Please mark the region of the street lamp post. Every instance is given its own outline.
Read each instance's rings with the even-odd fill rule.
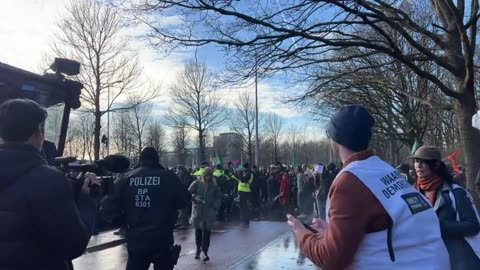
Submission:
[[[259,168],[259,142],[258,123],[258,113],[259,115],[258,108],[258,66],[257,55],[255,55],[255,163]]]

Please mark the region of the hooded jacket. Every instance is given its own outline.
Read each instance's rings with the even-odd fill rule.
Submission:
[[[96,210],[96,203],[86,195],[79,194],[75,203],[71,185],[65,175],[54,168],[47,165],[40,152],[31,145],[23,144],[6,144],[0,146],[0,269],[17,269],[58,270],[69,269],[70,261],[82,255],[89,241],[94,225]]]

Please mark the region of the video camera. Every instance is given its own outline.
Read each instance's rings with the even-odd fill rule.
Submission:
[[[56,58],[50,68],[54,73],[46,73],[42,75],[37,74],[18,68],[0,62],[0,104],[9,99],[22,98],[30,99],[35,101],[46,108],[60,104],[64,104],[60,135],[56,143],[59,154],[63,153],[71,109],[77,109],[81,106],[80,99],[81,90],[84,86],[80,82],[66,78],[65,75],[70,76],[74,76],[80,74],[80,63],[72,60],[60,58]]]
[[[91,195],[97,197],[108,195],[113,187],[113,178],[112,174],[117,173],[124,173],[130,169],[130,163],[129,159],[121,155],[110,155],[91,164],[80,164],[75,157],[58,157],[53,160],[53,165],[63,172],[72,180],[73,186],[75,191],[79,191],[83,185],[86,174],[90,172],[100,177],[102,183],[101,187],[93,186],[91,189]]]

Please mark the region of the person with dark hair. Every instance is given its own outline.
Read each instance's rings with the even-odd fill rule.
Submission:
[[[196,248],[195,259],[200,259],[200,254],[202,250],[204,254],[204,261],[209,261],[208,248],[209,250],[211,231],[215,221],[218,210],[221,204],[222,194],[213,176],[213,170],[210,168],[206,168],[201,178],[201,179],[194,181],[188,189],[192,196],[192,211],[191,222],[195,228],[195,236]]]
[[[240,214],[243,224],[241,224],[245,227],[249,226],[250,220],[250,216],[249,205],[248,205],[251,199],[251,186],[254,180],[254,176],[251,172],[249,168],[249,164],[244,162],[242,170],[238,176],[232,175],[232,178],[238,181],[238,189],[237,187],[239,198]]]
[[[139,166],[135,169],[122,175],[115,183],[114,193],[103,201],[103,211],[106,218],[111,219],[122,214],[126,216],[128,260],[126,270],[147,270],[152,262],[155,270],[173,270],[179,255],[179,250],[173,246],[174,242],[173,230],[178,218],[178,210],[184,208],[191,198],[187,189],[174,172],[164,169],[159,163],[158,153],[154,147],[147,147],[141,151],[139,159]]]
[[[71,183],[63,173],[52,167],[48,166],[41,152],[45,136],[45,122],[47,118],[47,111],[34,101],[25,99],[11,99],[0,105],[0,137],[3,142],[0,147],[0,269],[48,269],[57,270],[72,269],[71,260],[81,256],[85,250],[93,232],[97,210],[97,202],[89,196],[91,185],[99,183],[94,175],[88,175],[80,191],[74,193]]]
[[[176,169],[176,174],[179,178],[182,184],[187,188],[189,187],[194,180],[192,176],[187,172],[186,168],[182,165],[178,165]],[[192,204],[188,204],[183,208],[182,209],[179,218],[179,223],[183,226],[190,226],[189,222],[192,210],[191,205]]]
[[[300,165],[295,170],[296,175],[297,193],[297,203],[300,215],[298,217],[302,217],[306,216],[306,207],[305,202],[306,204],[306,199],[308,195],[305,187],[307,182],[305,173]]]
[[[455,183],[449,170],[445,164],[441,159],[441,153],[436,148],[428,146],[422,146],[410,158],[414,160],[414,165],[417,178],[415,186],[419,191],[425,195],[434,208],[440,220],[440,227],[443,239],[449,252],[450,258],[451,269],[456,270],[480,269],[480,224],[477,211],[470,194],[462,187]]]
[[[220,164],[218,164],[213,174],[216,182],[222,194],[222,199],[220,207],[218,211],[218,215],[217,216],[219,221],[225,221],[227,217],[231,216],[231,209],[233,201],[234,181],[229,178],[225,172]]]
[[[335,269],[363,269],[374,270],[427,269],[446,270],[450,268],[447,250],[441,236],[440,227],[437,215],[423,195],[413,188],[399,172],[368,149],[375,120],[367,109],[359,105],[351,105],[342,108],[333,115],[327,128],[327,132],[333,152],[342,160],[344,166],[334,181],[328,194],[326,206],[326,222],[320,219],[314,219],[311,226],[316,232],[309,231],[295,216],[287,215],[288,222],[296,236],[302,253],[317,265],[326,270]]]

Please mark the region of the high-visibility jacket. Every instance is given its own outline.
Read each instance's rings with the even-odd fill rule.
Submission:
[[[224,170],[217,169],[213,172],[213,176],[218,177],[222,176],[223,174],[224,176]]]
[[[192,176],[202,176],[205,170],[205,168],[201,167],[199,168],[192,173]]]
[[[250,187],[254,179],[254,177],[252,173],[248,182],[243,182],[239,179],[236,176],[232,175],[232,178],[238,181],[238,191],[241,192],[251,192],[251,188]]]

